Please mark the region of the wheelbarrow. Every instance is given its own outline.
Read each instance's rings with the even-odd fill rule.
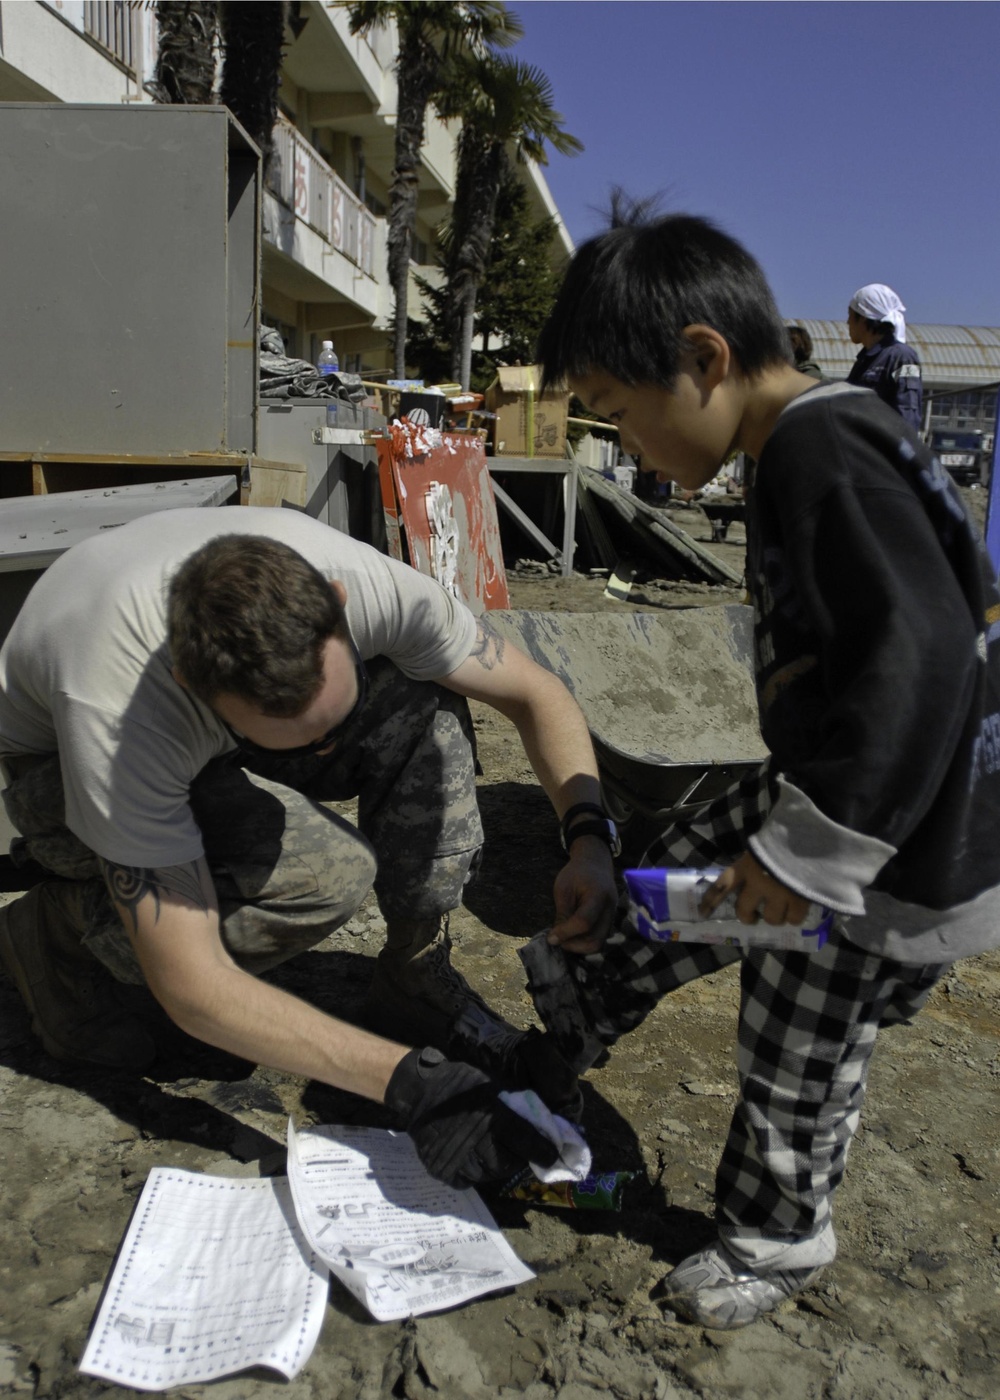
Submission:
[[[746,517],[745,501],[739,500],[705,497],[697,500],[697,504],[710,522],[712,542],[723,542],[726,538],[729,526],[734,521],[744,521]]]
[[[491,609],[487,618],[496,631],[564,680],[584,712],[595,748],[605,804],[620,830],[626,860],[637,859],[652,839],[678,817],[717,795],[761,764],[767,752],[759,731],[752,667],[752,610],[746,604],[655,612],[572,614]]]

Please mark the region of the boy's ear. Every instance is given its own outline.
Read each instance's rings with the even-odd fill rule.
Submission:
[[[732,352],[726,339],[712,327],[696,323],[683,328],[682,336],[704,381],[705,387],[711,391],[726,378],[732,363]]]

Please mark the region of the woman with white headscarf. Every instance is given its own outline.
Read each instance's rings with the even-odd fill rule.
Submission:
[[[860,288],[850,300],[847,323],[851,341],[862,346],[848,377],[848,382],[872,389],[918,431],[922,425],[923,392],[920,360],[915,350],[906,344],[905,305],[888,285],[875,283]]]

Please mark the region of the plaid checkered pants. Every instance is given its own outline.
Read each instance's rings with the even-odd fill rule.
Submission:
[[[737,960],[742,964],[737,1057],[740,1094],[716,1177],[716,1210],[719,1233],[733,1253],[751,1267],[765,1270],[815,1267],[832,1260],[837,1250],[830,1215],[831,1197],[843,1175],[848,1148],[858,1126],[870,1060],[879,1027],[911,1019],[949,965],[911,966],[870,954],[850,943],[838,926],[821,949],[807,953],[688,944],[655,944],[642,939],[624,921],[598,954],[566,958],[586,1017],[605,1044],[637,1026],[667,992]],[[728,864],[745,850],[747,837],[760,827],[774,796],[766,766],[670,829],[648,849],[642,864],[673,867]]]

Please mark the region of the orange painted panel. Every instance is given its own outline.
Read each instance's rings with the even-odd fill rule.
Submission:
[[[377,442],[381,489],[391,553],[401,556],[394,545],[402,530],[412,566],[434,578],[478,614],[487,609],[506,609],[510,606],[494,495],[482,439],[472,434],[447,433],[396,421],[391,425],[388,437]]]

